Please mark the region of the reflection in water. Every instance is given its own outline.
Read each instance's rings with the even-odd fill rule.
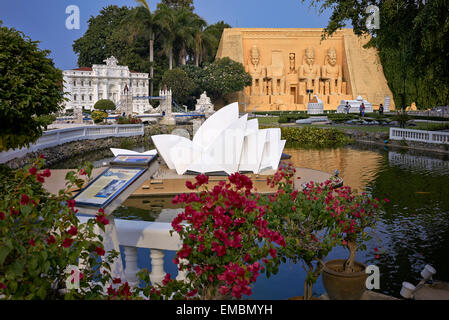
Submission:
[[[383,156],[378,152],[367,150],[360,150],[348,148],[328,149],[312,150],[314,149],[294,149],[288,148],[284,152],[292,156],[291,161],[295,167],[304,167],[333,173],[336,168],[340,171],[340,175],[344,180],[344,184],[350,186],[354,189],[363,190],[368,182],[372,180],[381,165]]]

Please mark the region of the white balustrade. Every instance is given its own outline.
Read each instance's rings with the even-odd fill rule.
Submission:
[[[88,126],[75,128],[61,129],[46,131],[43,134],[37,141],[28,148],[15,149],[0,153],[0,163],[5,163],[13,159],[21,157],[28,153],[74,141],[89,139],[99,139],[109,137],[126,137],[144,135],[144,126],[141,124],[132,124],[130,125],[119,125],[97,126]]]
[[[390,140],[401,140],[421,142],[429,143],[444,144],[449,143],[449,132],[432,131],[416,130],[412,129],[390,128]]]
[[[170,223],[135,221],[115,219],[115,223],[117,230],[118,237],[120,245],[124,247],[125,275],[130,286],[137,286],[139,282],[137,275],[138,271],[137,258],[138,252],[138,248],[145,248],[150,249],[151,267],[150,279],[153,284],[161,284],[166,274],[164,267],[164,251],[176,251],[180,249],[182,244],[178,234],[174,232],[170,235],[172,228]],[[181,281],[186,279],[186,273],[179,271],[176,279]],[[79,216],[80,223],[85,223],[90,218],[85,216]]]
[[[155,285],[160,285],[166,274],[164,271],[164,252],[161,250],[155,249],[151,249],[151,255],[150,253],[151,261],[151,270],[150,279],[152,284]]]

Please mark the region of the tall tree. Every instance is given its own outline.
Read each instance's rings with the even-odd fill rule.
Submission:
[[[179,9],[175,10],[175,19],[176,23],[175,30],[175,42],[177,46],[178,52],[179,61],[180,65],[185,65],[189,48],[193,48],[194,44],[194,40],[195,22],[198,16],[188,9],[184,7],[180,7]]]
[[[192,11],[194,10],[193,1],[194,0],[162,0],[162,2],[161,3],[173,9],[180,9],[178,8],[183,7],[187,8]]]
[[[231,26],[223,21],[220,21],[215,24],[207,26],[204,32],[208,35],[207,38],[208,38],[206,54],[203,60],[210,63],[214,61],[217,50],[222,36],[223,30],[227,28],[231,28]]]
[[[38,41],[33,41],[22,33],[14,29],[3,27],[0,20],[0,151],[5,151],[12,148],[22,147],[34,142],[42,135],[42,126],[46,124],[44,116],[59,111],[64,100],[62,88],[63,79],[62,72],[55,67],[53,62],[48,56],[51,51],[38,49]]]
[[[128,16],[130,9],[126,7],[109,6],[102,9],[97,17],[91,17],[88,22],[88,28],[85,34],[79,39],[74,42],[73,47],[74,52],[78,55],[78,66],[82,67],[85,66],[89,67],[95,64],[100,64],[108,57],[115,54],[115,48],[107,41],[112,31],[116,29],[120,25],[124,18]]]
[[[173,70],[173,60],[174,50],[175,34],[176,22],[175,11],[167,5],[160,3],[157,10],[154,15],[154,23],[159,27],[160,31],[160,36],[164,53],[169,57],[169,70]]]
[[[150,72],[150,96],[153,96],[153,91],[154,65],[153,67],[154,59],[154,43],[155,35],[153,29],[153,16],[151,12],[150,8],[146,0],[135,0],[135,1],[146,9],[147,14],[144,18],[147,22],[149,26],[149,33],[150,37],[149,44],[149,50]]]
[[[205,30],[207,23],[205,20],[198,16],[192,18],[193,30],[193,35],[194,39],[193,43],[194,45],[193,49],[195,58],[195,64],[197,67],[201,63],[203,58],[206,54],[208,50],[211,46],[211,44],[214,40],[211,34],[206,32]]]

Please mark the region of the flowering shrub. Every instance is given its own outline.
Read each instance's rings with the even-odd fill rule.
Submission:
[[[67,190],[61,190],[58,195],[52,195],[45,191],[42,185],[51,174],[49,169],[41,170],[45,160],[41,157],[28,167],[19,170],[7,172],[2,175],[0,209],[0,294],[7,299],[81,299],[103,298],[102,286],[110,280],[109,265],[118,254],[113,252],[102,260],[98,258],[104,256],[105,252],[100,238],[94,232],[94,228],[98,227],[103,230],[108,221],[100,211],[96,219],[91,219],[85,224],[80,223],[75,214],[75,201],[71,199],[70,189],[81,186],[84,182],[74,171],[67,174]],[[77,266],[80,258],[83,263],[79,277],[79,289],[63,290],[70,275],[66,272],[68,266]],[[80,174],[90,176],[92,167],[88,166],[80,170]],[[98,277],[98,269],[105,270],[102,276]]]
[[[126,117],[121,116],[117,119],[117,123],[120,124],[138,124],[142,123],[142,120],[140,118],[128,116],[129,117]]]
[[[91,113],[91,116],[95,123],[99,123],[101,122],[108,117],[108,114],[106,112],[98,110],[96,110]]]
[[[294,175],[296,170],[290,165],[280,168],[272,177],[267,179],[267,183],[272,187],[277,188],[277,192],[266,199],[269,210],[269,226],[278,227],[287,245],[279,251],[282,261],[289,259],[295,263],[302,262],[307,275],[304,285],[304,299],[310,299],[312,294],[312,287],[321,273],[323,265],[322,261],[335,246],[341,242],[339,228],[334,219],[326,210],[326,202],[332,195],[334,189],[330,180],[320,184],[309,182],[303,191],[294,190]]]
[[[335,188],[332,180],[328,180],[322,183],[311,182],[307,183],[302,191],[295,190],[293,178],[296,170],[290,164],[280,168],[267,182],[271,187],[275,187],[279,190],[273,196],[269,196],[267,202],[269,213],[269,226],[275,226],[279,228],[286,242],[285,248],[281,248],[279,253],[283,261],[289,259],[296,263],[302,261],[307,274],[304,287],[304,299],[311,299],[312,287],[321,273],[323,265],[323,260],[336,245],[344,245],[352,252],[347,262],[349,272],[354,264],[355,254],[351,248],[357,248],[356,242],[360,243],[360,248],[365,248],[364,242],[369,239],[369,234],[365,232],[366,228],[375,226],[377,219],[377,213],[380,208],[378,199],[371,199],[364,194],[360,195],[354,194],[350,187]]]
[[[261,272],[276,273],[280,261],[277,253],[278,247],[285,246],[285,242],[281,234],[268,228],[268,222],[266,218],[266,207],[258,204],[259,196],[254,191],[251,179],[244,175],[237,173],[230,176],[227,182],[221,181],[211,191],[205,186],[208,182],[208,177],[204,175],[197,176],[195,184],[189,181],[185,184],[189,189],[198,191],[198,193],[182,194],[174,197],[173,204],[185,203],[185,211],[178,215],[172,222],[173,229],[178,232],[183,242],[182,248],[177,252],[174,261],[178,266],[178,270],[187,270],[187,277],[192,288],[186,295],[195,296],[196,294],[203,299],[229,298],[233,297],[239,299],[244,295],[252,295],[251,284],[255,282]]]

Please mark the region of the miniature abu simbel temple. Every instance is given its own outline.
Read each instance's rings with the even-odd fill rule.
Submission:
[[[342,100],[355,100],[359,95],[377,107],[387,99],[391,101],[390,109],[394,108],[392,94],[387,84],[376,48],[362,48],[370,39],[357,37],[351,29],[343,29],[338,31],[331,37],[325,40],[320,39],[324,29],[264,29],[235,28],[224,30],[216,58],[228,57],[243,64],[246,70],[252,77],[252,85],[238,94],[239,107],[242,112],[262,111],[306,111],[309,100],[316,101],[315,95],[324,103],[324,110],[336,110]]]

